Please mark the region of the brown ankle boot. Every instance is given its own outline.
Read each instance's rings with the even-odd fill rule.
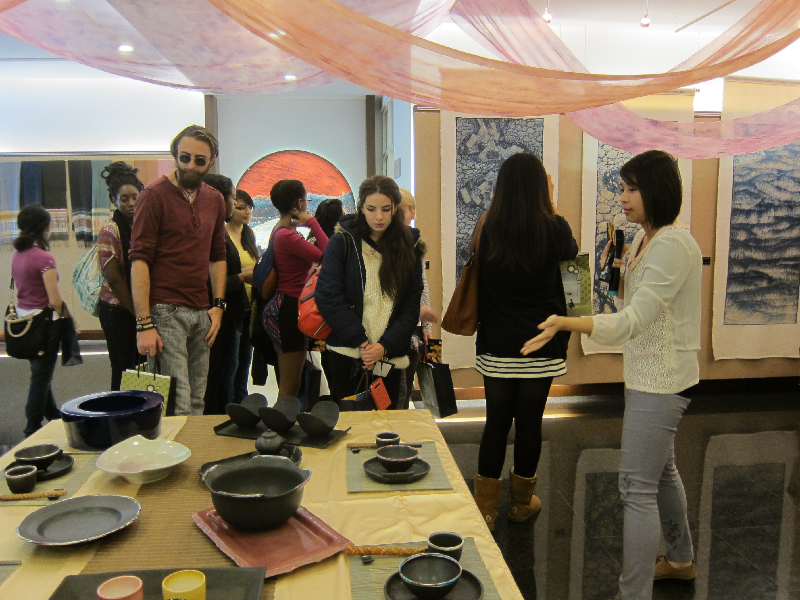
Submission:
[[[531,478],[525,478],[515,474],[512,467],[509,472],[510,488],[510,496],[508,512],[508,519],[514,522],[523,522],[540,511],[542,504],[540,499],[534,495],[536,485],[538,477],[538,473]]]
[[[485,477],[476,474],[474,482],[474,499],[490,532],[494,532],[495,523],[498,516],[497,506],[502,492],[503,480]]]

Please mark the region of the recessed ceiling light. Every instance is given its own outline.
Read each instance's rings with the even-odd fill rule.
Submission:
[[[127,44],[123,44],[118,47],[119,52],[132,52],[134,49],[132,45]]]
[[[291,74],[286,74],[283,78],[287,81],[296,81],[297,77],[295,75]]]

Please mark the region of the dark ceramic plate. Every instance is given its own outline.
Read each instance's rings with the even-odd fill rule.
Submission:
[[[367,475],[372,479],[380,483],[389,484],[405,484],[414,482],[420,480],[430,472],[430,464],[421,459],[417,459],[407,471],[399,472],[389,472],[382,466],[377,457],[374,457],[364,462],[363,467]]]
[[[74,459],[72,455],[63,454],[46,469],[37,471],[37,481],[44,481],[56,478],[70,471],[74,464]],[[10,468],[14,466],[22,466],[22,463],[14,462],[5,468]]]
[[[251,453],[247,453],[230,457],[216,461],[209,462],[202,465],[198,470],[201,479],[207,471],[212,467],[218,464],[228,464],[232,462],[247,460],[260,455],[257,451]],[[302,458],[302,451],[299,447],[293,446],[287,446],[278,455],[290,458],[294,464],[299,466]]]
[[[141,508],[138,502],[128,496],[108,495],[89,495],[66,499],[39,509],[25,517],[16,530],[17,534],[22,540],[41,545],[64,546],[95,540],[117,531],[129,525],[137,518]]]
[[[258,422],[254,428],[242,428],[235,424],[232,420],[228,420],[213,427],[214,432],[218,435],[227,436],[255,440],[268,430],[262,422]]]
[[[467,570],[463,570],[462,575],[455,587],[447,594],[441,597],[441,600],[481,600],[483,597],[483,586],[479,579]],[[384,596],[386,600],[418,600],[418,596],[412,594],[404,584],[398,573],[394,573],[386,582],[384,589]]]
[[[66,576],[49,600],[83,600],[96,597],[96,591],[100,584],[111,578],[123,575],[135,575],[143,581],[144,600],[162,600],[161,583],[166,576],[181,569],[168,569],[140,570]],[[184,568],[198,569],[206,575],[206,590],[207,598],[215,600],[259,600],[265,577],[265,567],[245,568],[198,568],[194,566],[188,566]]]

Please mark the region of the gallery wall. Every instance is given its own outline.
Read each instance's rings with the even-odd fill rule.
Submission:
[[[260,158],[275,151],[292,149],[312,152],[326,159],[339,169],[355,193],[366,174],[366,123],[364,98],[327,98],[271,96],[219,96],[217,100],[217,109],[220,149],[219,172],[228,176],[236,183],[244,172]]]
[[[428,242],[430,267],[428,274],[433,309],[441,310],[450,299],[442,297],[441,212],[441,161],[440,114],[438,110],[416,109],[414,122],[415,132],[417,223]],[[702,280],[701,350],[699,354],[701,379],[724,379],[796,376],[798,371],[798,359],[776,358],[752,360],[715,360],[712,353],[711,332],[714,265],[703,266]],[[578,238],[581,227],[583,132],[567,118],[562,116],[559,123],[558,209],[567,220]],[[701,249],[703,256],[713,257],[716,240],[716,214],[719,159],[693,160],[691,230]],[[618,382],[622,381],[622,356],[617,354],[602,354],[584,355],[578,338],[573,334],[568,353],[568,374],[557,381],[561,385]],[[452,371],[455,387],[483,386],[483,379],[472,367]]]

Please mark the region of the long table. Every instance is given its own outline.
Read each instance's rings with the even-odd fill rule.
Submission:
[[[357,545],[372,545],[425,540],[432,531],[451,530],[473,538],[502,599],[522,599],[521,595],[430,413],[424,410],[342,413],[337,428],[351,428],[349,433],[326,449],[303,448],[302,468],[312,469],[312,476],[304,491],[302,505]],[[120,494],[135,497],[143,505],[138,520],[124,530],[92,543],[66,547],[38,547],[20,540],[15,533],[16,526],[37,507],[0,503],[0,561],[22,561],[15,571],[0,587],[0,598],[7,600],[47,600],[65,575],[136,569],[235,566],[195,525],[191,515],[212,505],[210,495],[196,473],[200,464],[253,450],[253,441],[216,435],[212,427],[228,418],[219,416],[165,417],[160,438],[172,439],[189,447],[193,456],[162,481],[138,486],[101,471],[95,472],[75,494]],[[441,462],[454,489],[437,491],[347,493],[346,484],[346,442],[373,442],[376,432],[396,430],[404,441],[434,440]],[[267,581],[261,597],[282,600],[306,600],[310,598],[351,598],[347,558],[341,554]],[[18,447],[42,443],[55,443],[70,451],[61,422],[50,423]],[[13,451],[0,458],[0,469],[13,461]],[[36,489],[48,489],[43,482]]]

